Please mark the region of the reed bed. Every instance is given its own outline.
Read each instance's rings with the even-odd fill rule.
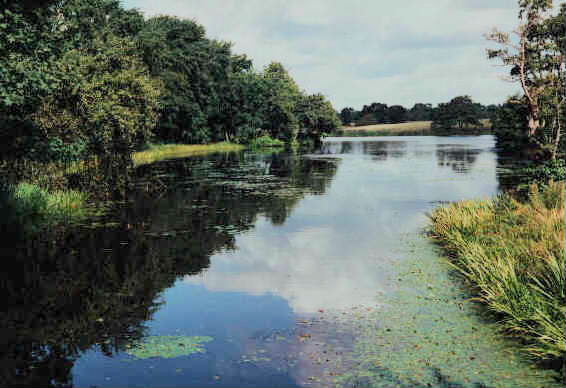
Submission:
[[[501,195],[492,200],[469,200],[439,208],[431,214],[431,233],[445,248],[452,264],[470,282],[478,300],[486,304],[498,319],[504,333],[520,338],[526,352],[539,361],[549,361],[564,364],[566,352],[566,278],[565,233],[565,182],[551,183],[543,188],[534,185],[530,187],[528,200],[519,201],[507,195]]]
[[[245,148],[244,146],[237,144],[226,142],[222,142],[213,144],[199,145],[169,144],[159,145],[152,145],[148,150],[134,153],[132,157],[135,165],[138,166],[155,162],[160,160],[201,155],[218,152],[222,152],[239,151]]]

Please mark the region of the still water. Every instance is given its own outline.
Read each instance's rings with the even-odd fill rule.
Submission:
[[[0,385],[39,387],[286,387],[339,385],[389,387],[553,387],[552,373],[538,373],[521,361],[512,345],[501,341],[487,322],[482,322],[433,246],[423,235],[428,212],[445,202],[494,196],[499,190],[497,160],[492,136],[471,137],[420,137],[328,138],[319,151],[309,154],[243,152],[165,161],[137,168],[134,193],[109,216],[87,225],[47,235],[39,241],[3,242],[0,255],[13,263],[1,275],[1,301]],[[442,348],[431,352],[428,342]],[[437,288],[436,299],[426,295]]]

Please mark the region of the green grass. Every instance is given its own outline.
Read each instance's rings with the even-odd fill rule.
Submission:
[[[539,361],[563,362],[566,354],[566,274],[565,239],[565,183],[551,183],[542,189],[535,185],[531,186],[528,200],[520,202],[507,195],[502,195],[492,200],[474,200],[460,202],[435,210],[431,216],[433,234],[448,252],[452,264],[471,283],[479,301],[485,303],[498,319],[504,332],[509,335],[519,337],[526,352]]]
[[[50,192],[37,185],[24,182],[14,187],[10,187],[2,192],[2,198],[0,201],[0,210],[3,216],[1,222],[5,225],[21,226],[26,232],[33,232],[51,225],[79,221],[83,219],[87,216],[88,212],[86,205],[87,199],[87,194],[72,190],[66,191],[56,191]]]
[[[150,145],[150,149],[143,151],[134,153],[133,158],[134,164],[138,166],[155,162],[166,159],[181,158],[219,152],[224,152],[239,151],[245,148],[243,145],[225,142],[221,142],[219,143],[215,143],[203,145],[170,144],[156,145]]]
[[[254,149],[257,148],[273,148],[282,147],[286,146],[284,142],[278,139],[273,138],[269,136],[262,136],[255,139],[251,142],[250,143],[250,148]]]

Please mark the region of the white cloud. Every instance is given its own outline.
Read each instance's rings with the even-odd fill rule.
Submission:
[[[337,109],[347,106],[360,107],[374,101],[411,106],[416,102],[444,102],[457,95],[470,94],[477,102],[496,103],[518,90],[518,86],[507,83],[499,79],[507,71],[486,60],[485,50],[489,45],[482,35],[496,25],[504,30],[512,30],[518,22],[516,0],[406,0],[395,2],[360,0],[343,1],[317,0],[147,0],[127,0],[125,6],[141,8],[147,15],[168,14],[195,19],[206,27],[209,36],[234,42],[234,51],[248,54],[259,69],[274,60],[284,63],[301,86],[309,93],[321,92],[329,97]]]
[[[485,137],[480,140],[471,138],[414,140],[409,137],[392,141],[382,137],[374,144],[358,138],[351,141],[349,154],[337,155],[346,144],[327,142],[326,147],[331,157],[345,159],[340,165],[325,196],[308,196],[301,201],[283,225],[275,226],[260,216],[252,231],[236,236],[236,250],[212,255],[210,268],[200,276],[186,276],[184,282],[205,286],[209,291],[244,292],[256,295],[273,294],[284,298],[295,313],[300,315],[316,313],[318,309],[343,309],[356,305],[374,306],[380,303],[377,292],[390,292],[393,287],[387,279],[396,271],[393,263],[403,257],[400,241],[405,233],[414,233],[426,224],[425,209],[435,201],[450,201],[494,195],[497,188],[495,172],[495,154],[486,151],[493,147],[493,138]],[[439,167],[436,153],[445,150],[463,156],[463,150],[479,148],[467,174],[455,172],[452,165],[459,162],[448,157],[443,167]]]

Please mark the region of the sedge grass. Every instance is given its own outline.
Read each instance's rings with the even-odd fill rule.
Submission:
[[[566,279],[564,182],[558,183],[552,182],[542,190],[535,185],[531,186],[528,200],[520,202],[507,195],[502,195],[493,200],[474,200],[460,202],[435,210],[431,216],[431,232],[446,249],[452,264],[471,284],[480,300],[497,316],[503,330],[506,334],[519,337],[527,353],[540,361],[563,362],[566,354]]]
[[[58,190],[50,192],[37,185],[23,182],[15,186],[9,187],[3,190],[0,202],[0,208],[3,215],[1,223],[8,227],[20,227],[25,231],[33,232],[52,225],[79,221],[83,219],[87,216],[87,194],[73,190],[65,191]]]
[[[221,142],[211,144],[201,145],[167,144],[150,146],[149,150],[134,153],[132,157],[135,165],[138,166],[155,162],[166,159],[181,158],[202,155],[219,152],[224,152],[239,151],[246,148],[242,145],[226,142]]]

